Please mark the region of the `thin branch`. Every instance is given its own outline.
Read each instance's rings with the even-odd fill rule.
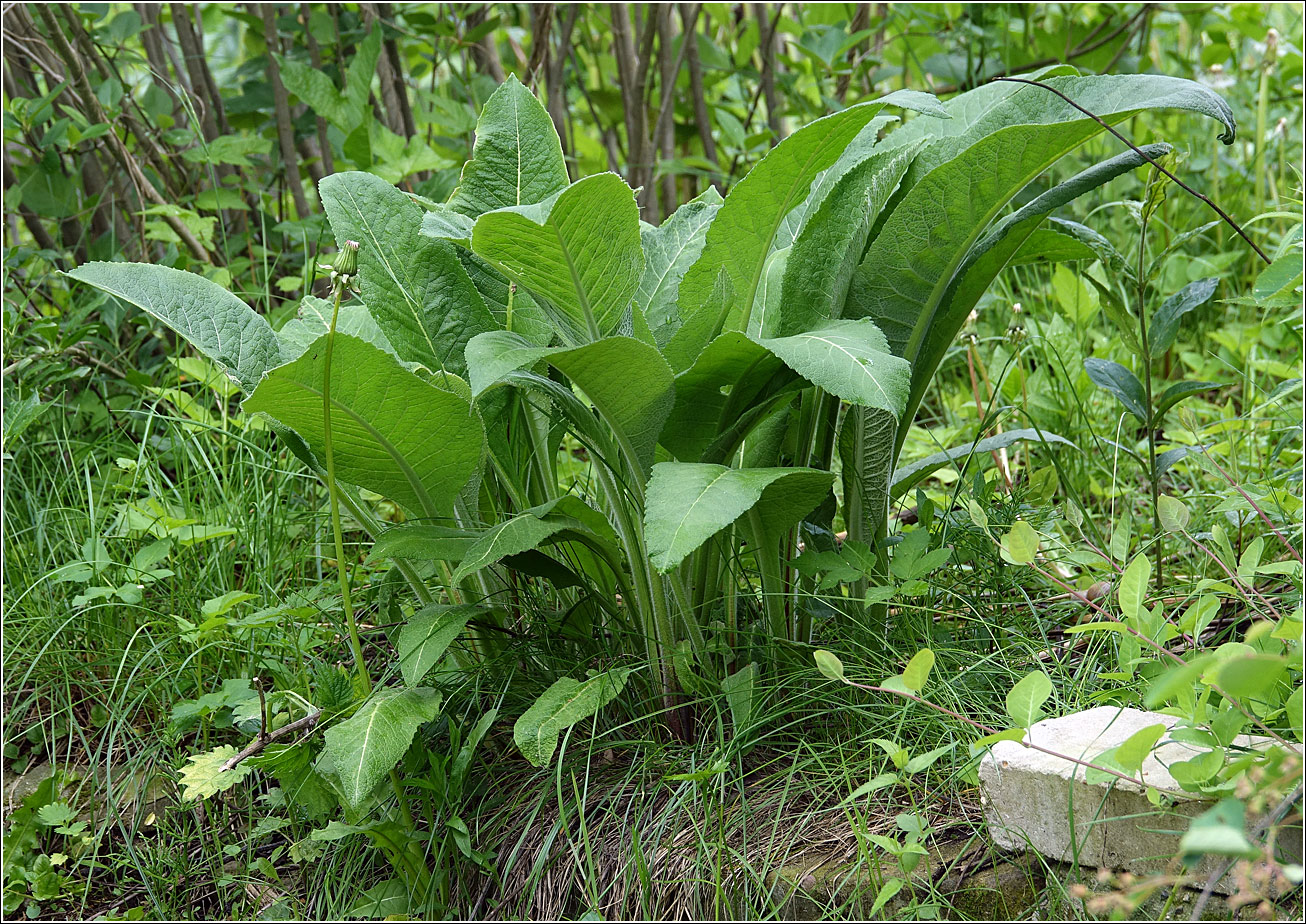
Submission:
[[[233,769],[245,760],[260,753],[270,745],[279,739],[290,735],[301,730],[309,730],[317,723],[321,716],[322,711],[318,710],[310,714],[287,724],[276,730],[266,734],[260,733],[243,749],[223,764],[218,772],[225,772]]]

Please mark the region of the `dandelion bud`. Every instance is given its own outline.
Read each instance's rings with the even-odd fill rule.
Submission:
[[[359,244],[355,241],[346,241],[337,256],[334,266],[335,272],[345,276],[353,276],[357,271],[357,259]]]

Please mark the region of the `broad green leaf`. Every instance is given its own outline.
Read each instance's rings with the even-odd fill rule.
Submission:
[[[930,750],[925,753],[912,757],[902,768],[904,773],[913,774],[921,772],[932,766],[938,759],[952,751],[956,746],[956,742]]]
[[[416,687],[428,671],[434,666],[450,645],[462,632],[470,618],[481,610],[477,606],[432,604],[415,613],[401,631],[396,645],[400,671],[407,686]]]
[[[1030,259],[1025,249],[1035,243],[1043,222],[1051,212],[1113,179],[1171,150],[1169,144],[1153,144],[1140,148],[1141,154],[1130,150],[1088,168],[1042,194],[994,224],[968,252],[926,324],[919,324],[922,335],[920,347],[913,359],[912,395],[906,413],[913,414],[949,349],[970,314],[999,273],[1009,264]],[[1095,253],[1112,247],[1100,234],[1073,222],[1051,219],[1058,233],[1054,252],[1039,251],[1038,256],[1049,260],[1082,257],[1082,251],[1067,250],[1066,238],[1073,238],[1077,245],[1093,248]],[[863,308],[857,275],[849,290],[848,314],[857,315]],[[900,430],[900,443],[908,430]]]
[[[748,334],[755,337],[768,337],[775,336],[781,314],[782,280],[787,268],[792,247],[772,251],[767,260],[757,292],[755,305],[748,326]]]
[[[1030,428],[1021,428],[1007,431],[963,446],[951,448],[900,468],[894,472],[891,489],[893,498],[900,497],[934,472],[951,463],[974,456],[982,456],[1020,441],[1055,443],[1078,448],[1070,440],[1053,433]]]
[[[1021,189],[1072,149],[1104,130],[1102,125],[1043,88],[1011,84],[990,84],[952,100],[945,107],[953,118],[932,132],[918,120],[890,136],[896,145],[930,135],[908,174],[909,191],[901,199],[868,250],[852,286],[846,316],[876,318],[896,352],[912,361],[920,376],[913,390],[922,392],[939,360],[917,363],[926,338],[951,340],[956,328],[936,317],[945,295],[964,260],[998,214]],[[1108,126],[1150,108],[1180,108],[1212,116],[1225,124],[1225,141],[1232,142],[1233,120],[1229,108],[1216,95],[1192,82],[1152,76],[1119,77],[1050,77],[1045,81],[1099,116]],[[934,345],[932,355],[947,348]]]
[[[427,517],[448,515],[458,494],[478,469],[484,443],[482,427],[466,399],[427,383],[401,366],[393,356],[351,336],[336,334],[331,382],[333,440],[337,477],[380,493]],[[318,458],[323,458],[323,356],[326,340],[323,336],[298,359],[269,373],[243,406],[249,412],[263,412],[301,436]]]
[[[347,720],[327,730],[325,734],[325,756],[329,757],[346,803],[353,808],[360,807],[378,784],[397,763],[409,747],[418,728],[438,715],[442,694],[430,688],[393,689],[379,689]]]
[[[347,89],[340,92],[327,74],[298,59],[278,56],[281,78],[287,89],[302,100],[317,114],[339,129],[347,136],[371,116],[366,107],[370,94],[373,78],[382,47],[382,31],[380,25],[376,23],[367,37],[358,45],[347,70]]]
[[[542,359],[561,371],[585,394],[643,468],[651,464],[658,437],[675,401],[674,382],[670,368],[655,347],[630,337],[612,336],[576,347],[540,347],[513,333],[498,331],[479,335],[468,345],[467,356],[473,393],[479,396],[508,373],[533,364]]]
[[[1148,583],[1151,577],[1152,569],[1150,559],[1145,555],[1140,554],[1135,557],[1126,568],[1120,580],[1118,598],[1122,613],[1129,620],[1137,620],[1140,613],[1144,612],[1144,604]]]
[[[288,362],[302,355],[310,345],[329,329],[333,307],[330,301],[309,295],[302,300],[296,317],[289,320],[276,332],[281,344],[283,362]],[[342,304],[336,322],[337,332],[354,336],[390,353],[396,353],[384,334],[363,304]]]
[[[1118,363],[1094,357],[1089,357],[1084,360],[1084,367],[1093,383],[1106,390],[1116,397],[1123,407],[1141,423],[1146,425],[1151,416],[1142,384],[1130,370]]]
[[[906,883],[905,879],[898,877],[890,877],[883,882],[878,891],[869,913],[867,917],[874,919],[881,909],[900,892]]]
[[[1172,345],[1177,335],[1182,316],[1207,303],[1213,296],[1219,283],[1218,277],[1208,277],[1188,284],[1178,292],[1165,299],[1151,318],[1149,330],[1149,344],[1151,357],[1161,357]]]
[[[1258,275],[1253,286],[1253,298],[1264,301],[1276,295],[1292,284],[1300,285],[1303,272],[1303,263],[1300,240],[1295,247],[1289,247]]]
[[[842,663],[838,657],[828,650],[818,649],[814,654],[814,659],[820,673],[829,679],[842,682],[846,680]]]
[[[93,262],[72,269],[67,275],[137,306],[175,331],[238,382],[247,393],[252,391],[264,373],[283,361],[281,345],[267,321],[229,291],[204,277],[168,267],[144,264]]]
[[[576,497],[567,495],[530,509],[487,530],[471,547],[453,577],[455,584],[464,577],[506,557],[536,549],[547,540],[561,533],[567,533],[566,538],[577,538],[592,544],[605,543],[610,546],[616,544],[616,535],[603,516]]]
[[[1042,716],[1042,707],[1052,694],[1053,686],[1050,677],[1041,669],[1029,673],[1012,687],[1005,698],[1008,714],[1017,726],[1027,727],[1037,722]]]
[[[208,752],[190,757],[186,765],[181,768],[179,775],[183,799],[199,801],[216,795],[233,787],[254,769],[246,762],[241,763],[231,770],[223,771],[222,766],[237,754],[236,749],[230,745],[221,745]]]
[[[363,891],[349,908],[342,913],[343,918],[366,918],[374,920],[398,920],[406,918],[412,908],[412,900],[410,888],[401,878],[389,878]]]
[[[1129,776],[1138,773],[1146,759],[1167,729],[1166,724],[1158,723],[1141,729],[1133,734],[1115,748],[1114,760]]]
[[[753,707],[754,689],[759,667],[755,661],[721,679],[721,688],[726,698],[732,721],[732,727],[736,736],[746,730],[751,720]]]
[[[650,327],[662,344],[670,337],[678,320],[676,304],[681,279],[701,254],[707,230],[721,206],[722,200],[715,187],[709,186],[705,192],[681,206],[658,227],[642,227],[641,240],[645,256],[645,268],[634,300],[642,309]]]
[[[1155,418],[1159,421],[1168,411],[1181,401],[1190,396],[1222,387],[1219,383],[1204,381],[1190,381],[1177,383],[1167,388],[1156,400]]]
[[[1186,529],[1190,520],[1190,513],[1186,505],[1180,500],[1169,495],[1162,494],[1158,498],[1158,511],[1162,527],[1168,532],[1181,532]]]
[[[905,406],[911,373],[909,363],[890,353],[884,337],[872,321],[863,319],[828,321],[813,329],[786,337],[761,339],[756,341],[782,360],[795,372],[832,395],[857,406],[879,408],[898,416]]]
[[[547,300],[560,314],[554,318],[564,328],[572,344],[595,340],[616,330],[640,282],[645,262],[640,242],[638,210],[633,191],[617,174],[605,173],[585,178],[540,203],[489,211],[477,219],[472,238],[473,251],[509,278]]]
[[[559,138],[550,117],[537,99],[513,74],[487,99],[477,124],[473,155],[463,169],[459,185],[449,203],[455,210],[472,217],[501,208],[528,205],[541,202],[568,186],[568,176]]]
[[[324,178],[319,189],[328,218],[339,245],[348,240],[359,241],[358,270],[363,301],[401,359],[422,364],[433,370],[446,370],[462,375],[465,370],[464,350],[468,341],[478,334],[498,327],[459,260],[454,245],[422,235],[422,210],[410,197],[378,177],[366,173],[346,172]]]
[[[1184,855],[1185,863],[1194,863],[1203,856],[1212,855],[1252,859],[1261,855],[1261,849],[1250,842],[1245,831],[1245,813],[1243,805],[1235,798],[1226,798],[1193,820],[1180,841],[1180,852]]]
[[[817,326],[840,315],[854,274],[860,262],[871,228],[899,184],[917,150],[917,145],[873,154],[839,179],[807,219],[793,245],[783,278],[780,297],[781,312],[774,329],[781,336],[791,335]]]
[[[1303,693],[1304,687],[1299,683],[1294,691],[1285,702],[1285,710],[1293,731],[1299,742],[1306,741],[1306,728],[1304,728],[1304,708],[1306,704]]]
[[[1027,733],[1024,727],[1006,730],[981,737],[970,745],[971,754],[975,754],[1001,741],[1022,741]]]
[[[1266,654],[1252,654],[1234,658],[1221,666],[1218,675],[1218,685],[1232,697],[1240,699],[1245,698],[1264,699],[1286,673],[1288,667],[1287,660],[1281,656]]]
[[[892,412],[877,408],[850,406],[845,413],[838,437],[838,446],[843,484],[843,513],[849,539],[866,542],[872,540],[887,516],[890,493],[891,461],[897,422]]]
[[[801,468],[735,469],[708,463],[663,462],[655,465],[646,492],[645,531],[650,559],[659,572],[670,572],[709,538],[757,506],[765,535],[771,535],[798,522],[825,498],[833,478],[831,473]]]
[[[841,153],[874,116],[890,105],[935,112],[939,109],[937,101],[925,94],[903,90],[876,101],[858,105],[808,124],[777,145],[730,192],[708,231],[702,254],[681,280],[679,299],[681,326],[671,341],[686,340],[667,353],[676,372],[689,367],[701,349],[723,329],[688,324],[689,316],[702,311],[717,312],[712,293],[723,270],[732,292],[733,316],[726,314],[724,330],[740,328],[735,319],[752,309],[769,253],[786,215],[806,199],[817,176],[836,162]]]
[[[694,364],[675,377],[675,402],[661,436],[662,444],[680,460],[697,462],[711,442],[732,422],[721,417],[729,398],[727,393],[738,389],[745,374],[755,370],[762,377],[768,378],[783,367],[778,359],[768,354],[763,347],[740,332],[727,331],[716,338],[702,350]]]
[[[931,649],[925,648],[916,653],[907,664],[902,673],[903,684],[911,691],[918,693],[924,688],[935,662],[935,655]]]
[[[475,533],[458,528],[419,523],[405,523],[387,529],[376,537],[368,557],[369,562],[382,560],[386,558],[402,558],[420,561],[461,561],[478,537]]]
[[[1011,563],[1019,565],[1028,565],[1035,561],[1041,542],[1041,538],[1036,530],[1025,520],[1017,520],[1003,538],[1000,545],[1002,557]]]
[[[564,677],[552,684],[514,724],[514,740],[524,757],[536,767],[548,767],[556,747],[559,733],[584,719],[591,717],[620,694],[631,672],[629,668],[620,668],[594,675],[582,681]]]
[[[924,136],[930,140],[913,172],[922,176],[944,162],[950,161],[985,137],[1013,125],[1037,124],[1076,129],[1088,117],[1045,88],[1015,83],[994,81],[955,97],[944,104],[948,120],[923,124],[918,120],[889,135],[889,144],[903,144]],[[1079,76],[1074,67],[1060,65],[1022,76],[1058,90],[1112,126],[1146,109],[1179,109],[1210,117],[1222,125],[1221,141],[1228,145],[1234,141],[1235,123],[1232,110],[1217,94],[1190,80],[1155,75]]]

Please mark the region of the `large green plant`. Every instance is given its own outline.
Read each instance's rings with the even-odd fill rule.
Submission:
[[[227,369],[303,461],[334,480],[339,499],[379,541],[373,556],[391,556],[424,607],[399,637],[399,667],[413,690],[467,620],[450,620],[445,604],[482,606],[471,648],[485,655],[504,645],[510,604],[524,574],[550,578],[582,638],[609,640],[590,654],[638,651],[654,666],[653,683],[683,734],[674,690],[740,685],[735,666],[767,651],[765,639],[808,641],[812,632],[789,567],[802,531],[814,540],[834,514],[834,455],[841,454],[845,521],[853,539],[883,540],[896,461],[913,416],[957,331],[988,284],[1011,261],[1083,257],[1087,245],[1068,223],[1043,227],[1050,212],[1146,161],[1134,150],[1095,165],[1012,210],[1011,202],[1060,159],[1110,125],[1152,109],[1180,109],[1214,117],[1232,140],[1233,116],[1219,97],[1194,83],[1165,77],[1082,77],[1060,67],[1035,76],[1099,116],[1095,120],[1042,87],[994,82],[942,104],[925,94],[904,91],[827,116],[793,133],[722,198],[710,189],[655,228],[640,222],[634,191],[613,173],[570,182],[551,120],[529,91],[512,78],[487,102],[462,182],[447,204],[420,200],[367,173],[336,174],[321,183],[321,197],[338,241],[357,241],[361,302],[338,308],[307,298],[301,317],[277,332],[239,299],[197,275],[146,265],[87,264],[71,274],[151,312]],[[548,762],[559,730],[606,704],[629,679],[624,667],[580,681],[562,677],[517,724],[517,740],[533,761]],[[416,727],[410,701],[380,689],[359,707],[406,742]],[[587,452],[591,479],[564,491],[557,454],[565,433]],[[378,491],[405,507],[410,521],[383,532],[352,485]],[[342,742],[333,762],[366,764],[347,789],[353,803],[380,782],[379,763],[348,753]],[[890,130],[904,108],[919,115]]]

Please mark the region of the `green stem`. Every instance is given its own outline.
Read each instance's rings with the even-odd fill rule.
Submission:
[[[1148,478],[1150,485],[1154,532],[1155,556],[1155,574],[1156,587],[1159,592],[1163,585],[1163,553],[1162,544],[1163,534],[1159,513],[1159,488],[1157,471],[1155,430],[1158,422],[1154,418],[1150,347],[1145,306],[1145,295],[1147,282],[1144,269],[1147,219],[1144,215],[1141,227],[1137,263],[1138,285],[1138,301],[1137,305],[1142,355],[1143,382],[1145,395],[1146,425],[1149,456]]]
[[[778,551],[768,544],[759,511],[754,507],[748,514],[751,535],[750,540],[754,546],[754,554],[761,580],[762,603],[771,635],[778,640],[789,639],[789,629],[784,604],[784,597]]]
[[[323,399],[324,449],[328,490],[339,581],[356,671],[365,691],[365,696],[371,696],[373,685],[364,656],[351,597],[349,577],[346,568],[332,438],[331,369],[335,335],[344,286],[342,281],[335,286],[332,320],[326,336],[323,365]],[[389,775],[398,803],[401,815],[410,831],[413,827],[413,819],[397,771],[392,769]]]
[[[334,296],[333,313],[325,344],[323,368],[323,403],[324,443],[327,483],[339,581],[356,671],[367,695],[371,694],[373,685],[364,657],[351,598],[350,584],[346,568],[338,495],[336,484],[332,431],[331,372],[334,342],[339,310],[343,293],[343,286],[337,286]]]

